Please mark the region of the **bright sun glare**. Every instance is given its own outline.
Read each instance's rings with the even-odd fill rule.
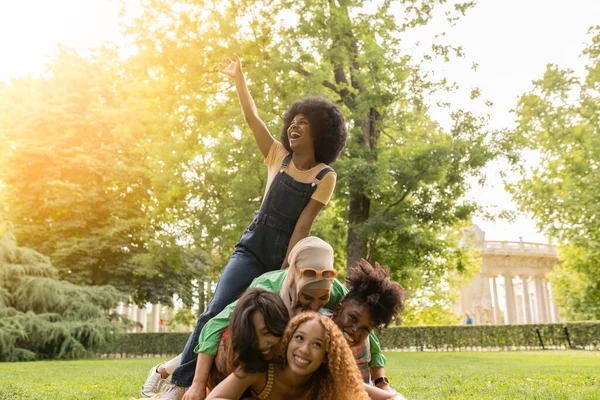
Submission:
[[[118,23],[118,13],[121,1],[111,0],[18,0],[18,1],[0,1],[0,35],[3,39],[0,43],[0,52],[2,61],[0,65],[0,80],[8,81],[10,77],[16,77],[28,75],[38,75],[43,72],[44,65],[55,51],[59,42],[74,48],[84,55],[88,48],[98,46],[104,41],[116,41],[120,39]]]

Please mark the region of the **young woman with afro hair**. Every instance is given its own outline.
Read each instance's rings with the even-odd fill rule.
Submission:
[[[201,316],[181,355],[181,365],[174,370],[169,383],[159,399],[181,400],[185,393],[185,388],[192,386],[198,357],[194,351],[205,324],[236,299],[249,285],[253,279],[267,272],[287,268],[287,256],[296,243],[309,235],[315,218],[322,208],[329,202],[336,184],[336,174],[329,165],[337,159],[345,145],[347,134],[345,120],[338,106],[326,99],[317,97],[304,98],[293,103],[283,117],[283,125],[279,141],[275,140],[260,117],[246,83],[240,59],[235,54],[234,59],[226,58],[220,72],[234,79],[239,100],[244,116],[267,166],[268,178],[262,204],[240,239],[221,276],[214,294],[207,308]],[[144,387],[144,394],[151,394],[168,374],[160,365],[151,370]]]

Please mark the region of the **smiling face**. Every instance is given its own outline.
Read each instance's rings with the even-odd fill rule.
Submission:
[[[351,347],[361,344],[368,336],[374,328],[374,321],[372,320],[370,311],[368,306],[355,301],[349,300],[342,303],[335,307],[333,321],[341,330],[345,339]]]
[[[321,308],[326,305],[329,300],[330,294],[329,289],[316,289],[302,288],[298,295],[298,302],[293,310],[294,316],[301,312],[310,310],[316,312]]]
[[[289,368],[297,375],[304,376],[314,373],[326,360],[326,355],[325,330],[316,317],[299,325],[292,337],[287,349],[286,356]]]
[[[288,138],[291,149],[296,152],[299,150],[314,150],[314,140],[312,135],[311,126],[307,116],[300,113],[295,116],[290,125],[287,131]]]
[[[255,311],[251,317],[252,322],[254,326],[256,337],[258,341],[258,349],[262,356],[266,361],[272,360],[274,355],[274,350],[281,340],[281,338],[274,335],[269,331],[265,323],[263,314],[259,311]]]

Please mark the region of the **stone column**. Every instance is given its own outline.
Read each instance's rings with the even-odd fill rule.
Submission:
[[[525,319],[523,307],[523,301],[521,293],[513,286],[513,289],[515,293],[515,304],[516,318],[516,322],[517,324],[521,324],[525,323]]]
[[[138,308],[136,304],[131,304],[129,310],[129,318],[131,321],[136,322],[137,320],[137,310]],[[138,330],[137,326],[136,328],[135,326],[134,328],[132,328],[131,332],[136,333]]]
[[[147,330],[147,311],[146,307],[142,307],[144,308],[138,308],[137,315],[137,321],[141,323],[143,327],[139,328],[138,327],[138,332],[146,332]]]
[[[543,285],[544,297],[545,301],[544,303],[546,311],[547,321],[545,321],[550,323],[555,321],[552,320],[552,318],[550,300],[549,292],[548,287],[548,282],[544,275],[542,279]]]
[[[533,322],[530,304],[530,298],[528,284],[528,277],[526,276],[521,276],[522,281],[523,295],[523,301],[525,312],[526,321],[525,322],[529,324]]]
[[[548,284],[549,298],[550,306],[552,314],[552,321],[555,322],[559,322],[559,319],[558,310],[554,300],[554,296],[552,286],[549,282]]]
[[[516,312],[514,291],[512,279],[513,279],[513,276],[509,274],[504,274],[505,286],[506,307],[507,317],[507,324],[516,324]]]
[[[543,276],[537,276],[535,281],[536,289],[536,297],[537,309],[540,323],[546,323],[548,320],[546,309],[547,309],[546,304],[545,292],[544,288],[545,280]]]
[[[500,317],[500,310],[498,297],[497,284],[496,280],[497,276],[492,276],[492,285],[493,297],[494,305],[493,309],[494,323],[498,325],[501,324]]]
[[[173,312],[172,308],[168,307],[166,310],[165,315],[165,320],[166,322],[170,322],[172,320],[173,316]],[[169,332],[170,330],[168,326],[166,324],[165,326],[165,332]]]
[[[159,330],[160,309],[160,304],[153,304],[152,306],[151,323],[149,332],[158,332]]]

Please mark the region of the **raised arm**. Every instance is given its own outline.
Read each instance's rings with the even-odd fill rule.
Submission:
[[[252,132],[256,142],[265,159],[274,140],[263,121],[259,118],[255,104],[248,89],[242,69],[241,61],[238,56],[234,54],[234,60],[225,57],[222,68],[218,70],[234,79],[239,100],[245,119],[249,126]]]

